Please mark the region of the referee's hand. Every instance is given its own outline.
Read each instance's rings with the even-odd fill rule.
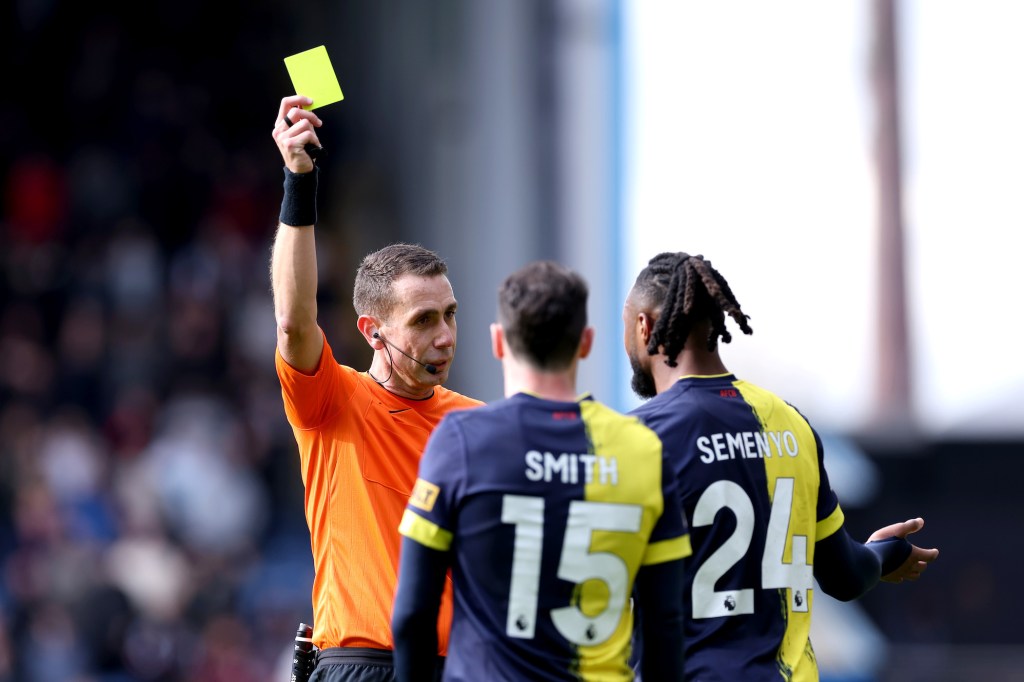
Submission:
[[[310,98],[300,95],[282,98],[272,135],[278,147],[286,166],[292,173],[307,173],[312,171],[315,159],[310,155],[310,151],[321,147],[316,131],[322,124],[322,120],[313,112],[302,108],[313,103]]]

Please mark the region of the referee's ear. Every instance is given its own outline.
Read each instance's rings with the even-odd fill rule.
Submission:
[[[370,347],[376,350],[383,350],[383,342],[373,335],[379,331],[380,323],[375,317],[368,315],[360,315],[357,320],[357,328],[360,332]]]
[[[490,328],[492,355],[499,361],[503,360],[505,356],[504,339],[504,334],[502,326],[497,323],[491,323]]]

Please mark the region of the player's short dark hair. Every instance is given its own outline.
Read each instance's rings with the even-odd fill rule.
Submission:
[[[505,340],[515,355],[538,369],[549,371],[557,371],[567,368],[576,354],[587,319],[588,286],[581,276],[568,268],[552,261],[536,261],[525,266],[506,278],[499,290],[498,320],[504,330]]]
[[[636,279],[633,291],[640,305],[651,312],[660,312],[651,334],[647,349],[649,354],[656,355],[660,349],[667,357],[668,366],[676,366],[675,358],[682,349],[694,325],[704,320],[710,321],[711,325],[707,342],[708,350],[715,350],[719,338],[726,343],[731,342],[731,335],[726,328],[725,313],[732,317],[745,334],[753,334],[748,320],[725,278],[701,255],[691,255],[681,252],[664,252],[652,258]]]
[[[371,253],[364,257],[356,273],[353,295],[353,304],[357,315],[373,315],[385,318],[392,312],[396,303],[393,287],[393,283],[402,276],[409,274],[420,276],[442,276],[448,273],[447,263],[436,253],[418,245],[403,243],[394,243]]]

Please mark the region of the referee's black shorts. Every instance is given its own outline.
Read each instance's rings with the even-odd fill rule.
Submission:
[[[388,650],[368,648],[346,647],[342,648],[328,648],[319,652],[316,666],[308,682],[396,682],[396,677],[393,662],[392,652]],[[442,680],[444,658],[438,656],[434,679],[438,682]]]

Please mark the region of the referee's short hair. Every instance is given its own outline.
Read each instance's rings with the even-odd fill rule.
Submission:
[[[353,304],[357,315],[374,315],[387,319],[397,302],[394,295],[393,283],[402,276],[408,274],[427,277],[447,275],[448,269],[446,262],[436,253],[419,245],[403,243],[394,243],[366,255],[357,270],[353,292]]]
[[[529,264],[507,277],[499,289],[498,322],[502,325],[506,341],[516,357],[541,370],[556,371],[567,368],[575,357],[587,319],[588,286],[581,276],[563,265],[550,261],[537,261]]]

